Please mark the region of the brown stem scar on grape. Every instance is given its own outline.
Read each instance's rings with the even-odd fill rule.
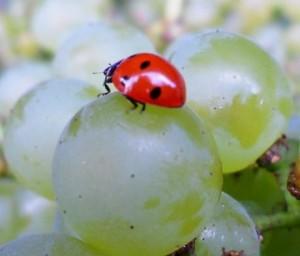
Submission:
[[[274,164],[278,162],[282,159],[282,151],[283,147],[286,151],[289,149],[286,135],[283,134],[279,139],[277,139],[273,145],[263,153],[263,155],[258,158],[257,161],[256,161],[259,166],[263,167],[267,167]]]
[[[233,250],[226,251],[226,250],[223,246],[222,251],[222,252],[221,256],[246,256],[243,250],[239,251]]]
[[[289,174],[287,184],[287,188],[291,195],[297,199],[300,200],[300,159],[299,159],[294,163],[292,164],[290,173]]]

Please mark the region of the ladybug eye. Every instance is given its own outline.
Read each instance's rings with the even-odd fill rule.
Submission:
[[[143,61],[140,65],[140,69],[144,69],[150,66],[150,61],[146,60],[147,61]]]
[[[161,88],[159,87],[154,87],[150,92],[150,98],[153,99],[157,99],[161,94]]]

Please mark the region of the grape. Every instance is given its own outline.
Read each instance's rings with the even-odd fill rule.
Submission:
[[[292,20],[297,21],[292,23],[296,23],[300,21],[300,2],[297,0],[286,0],[281,2],[280,1],[280,5],[282,9],[282,10],[287,16],[288,17]]]
[[[154,52],[154,49],[150,41],[141,33],[127,25],[118,25],[120,26],[107,25],[100,22],[86,25],[79,28],[71,35],[64,42],[57,52],[54,62],[54,68],[59,76],[66,77],[77,78],[88,81],[92,84],[99,84],[99,75],[97,76],[91,73],[97,71],[103,71],[110,63],[112,64],[134,53],[141,52]]]
[[[262,168],[254,168],[249,168],[238,175],[224,175],[223,191],[229,194],[243,204],[243,205],[252,216],[266,215],[270,215],[275,212],[284,211],[285,207],[285,200],[284,195],[282,191],[278,185],[278,180],[273,173],[269,171]]]
[[[299,35],[300,31],[300,27],[299,23],[294,23],[296,24],[292,24],[287,28],[285,36],[283,39],[284,41],[285,39],[286,47],[290,55],[294,57],[290,59],[292,60],[299,55],[300,51],[300,46],[299,48],[300,41],[300,37]],[[299,12],[300,10],[300,4],[299,6]]]
[[[64,220],[63,213],[58,209],[57,208],[56,215],[54,225],[53,232],[57,233],[61,233],[66,234],[79,239],[79,237],[71,228],[69,224],[65,218]]]
[[[285,43],[284,38],[285,37],[283,28],[278,24],[270,24],[258,29],[252,37],[254,41],[272,56],[277,62],[281,64],[281,66],[285,65],[286,59],[286,47]]]
[[[191,0],[192,1],[188,1],[185,5],[184,14],[184,21],[187,26],[194,28],[204,27],[213,24],[214,21],[216,21],[219,8],[218,8],[221,3],[219,1]]]
[[[288,138],[293,139],[300,140],[300,128],[299,130],[300,124],[300,114],[295,114],[290,118],[288,127],[285,133],[286,134]]]
[[[11,171],[24,186],[33,190],[51,199],[54,197],[51,179],[51,169],[52,159],[55,147],[60,134],[67,123],[78,110],[84,105],[95,99],[98,92],[96,88],[84,82],[70,79],[71,80],[51,80],[40,85],[20,99],[16,105],[9,119],[5,130],[4,139],[4,153]]]
[[[127,15],[128,13],[129,19],[131,19],[134,24],[137,25],[141,27],[145,27],[155,23],[156,22],[163,16],[165,9],[166,2],[164,1],[156,0],[152,1],[142,0],[138,1],[130,0],[126,2],[125,10],[124,10]]]
[[[28,191],[23,189],[11,180],[4,178],[0,178],[0,207],[1,211],[0,220],[0,244],[2,244],[21,235],[33,233],[48,232],[53,228],[54,215],[56,207],[56,204]]]
[[[204,228],[196,242],[196,256],[209,256],[222,255],[222,250],[229,251],[233,250],[238,252],[243,251],[244,255],[259,256],[260,241],[253,222],[243,207],[238,202],[228,195],[223,192],[220,201],[214,212],[214,214],[208,225]]]
[[[279,228],[269,230],[263,233],[263,237],[261,253],[262,256],[279,255],[289,256],[298,255],[299,253],[300,245],[299,247],[299,242],[300,230],[299,225],[293,225],[295,226]]]
[[[12,46],[10,42],[10,39],[8,35],[8,32],[4,24],[4,17],[0,15],[0,46],[1,44],[0,51],[0,70],[1,72],[1,67],[7,65],[14,59]],[[1,2],[0,4],[1,6]]]
[[[22,190],[18,195],[19,214],[27,220],[27,224],[20,234],[23,236],[29,234],[49,232],[52,231],[55,219],[55,213],[57,208],[56,203],[45,198],[37,194],[27,190],[22,189]]]
[[[24,217],[21,219],[15,209],[17,204],[16,194],[19,192],[18,187],[14,182],[1,178],[0,181],[0,207],[1,211],[0,220],[0,245],[16,237],[19,232],[23,229],[26,224],[26,221]]]
[[[3,136],[3,127],[0,122],[0,153],[2,150]]]
[[[30,17],[32,10],[33,7],[37,4],[39,0],[30,0],[24,1],[14,0],[10,0],[8,1],[1,1],[1,5],[2,5],[0,8],[4,8],[1,10],[5,12],[2,14],[4,14],[9,17],[12,21],[16,23],[17,24],[13,24],[19,28],[22,27],[23,31],[26,27],[24,23],[26,23],[28,18]],[[10,31],[13,32],[17,32],[15,31]]]
[[[90,22],[98,20],[98,9],[93,5],[88,4],[83,1],[76,1],[66,0],[62,1],[58,0],[47,0],[42,2],[35,10],[31,23],[31,29],[34,36],[38,43],[42,45],[42,46],[51,50],[56,50],[59,45],[70,32],[78,26]]]
[[[51,72],[50,67],[46,64],[39,62],[25,62],[7,69],[1,74],[0,79],[0,123],[8,116],[11,110],[19,98],[23,95],[29,90],[35,86],[40,82],[50,78],[51,76]]]
[[[132,104],[117,92],[100,99],[85,107],[75,116],[65,129],[56,150],[53,163],[54,186],[59,206],[69,224],[82,240],[94,246],[109,255],[152,255],[165,255],[179,248],[196,236],[206,220],[211,214],[218,199],[222,183],[222,176],[218,159],[212,138],[198,117],[187,107],[172,109],[150,106],[142,113],[138,110],[131,110]]]
[[[62,234],[41,234],[39,235],[32,235],[23,237],[9,243],[5,245],[0,248],[0,255],[3,256],[41,256],[101,256],[101,254],[79,240]]]
[[[291,113],[292,105],[291,94],[288,81],[278,66],[268,55],[256,45],[242,36],[220,31],[213,31],[208,33],[192,34],[178,40],[170,47],[166,53],[167,58],[182,72],[187,84],[187,93],[188,105],[207,121],[215,138],[223,166],[224,174],[240,170],[252,163],[280,136],[286,126],[287,120]]]
[[[274,8],[274,1],[270,1],[250,0],[245,0],[243,1],[239,1],[237,5],[235,6],[236,10],[236,23],[238,24],[238,28],[237,29],[249,32],[253,31],[259,27],[261,27],[268,22],[271,18],[272,12],[272,8]]]

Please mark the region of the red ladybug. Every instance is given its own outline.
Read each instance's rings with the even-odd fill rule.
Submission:
[[[145,111],[145,104],[150,104],[173,108],[180,108],[185,102],[186,96],[185,83],[183,78],[176,68],[166,60],[159,56],[151,53],[140,53],[132,55],[127,58],[123,59],[108,67],[103,71],[105,79],[103,84],[107,91],[101,95],[105,95],[110,92],[110,88],[108,87],[108,83],[113,83],[118,90],[132,102],[135,109],[138,103],[142,104],[142,111]]]

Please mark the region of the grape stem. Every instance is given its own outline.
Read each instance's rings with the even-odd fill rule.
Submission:
[[[283,191],[287,207],[287,211],[291,213],[294,212],[300,212],[300,205],[299,200],[298,200],[293,196],[290,193],[287,188],[287,183],[289,174],[291,170],[291,168],[286,166],[282,168],[279,171],[280,174],[278,178],[279,178],[279,184],[282,191]]]
[[[286,205],[286,211],[273,214],[273,215],[262,216],[258,216],[254,219],[258,229],[262,232],[277,228],[286,227],[290,227],[294,225],[300,225],[300,205],[299,201],[292,196],[287,189],[287,181],[290,170],[290,167],[285,166],[280,168],[278,174],[279,172],[278,178],[279,184],[284,194]]]
[[[289,227],[297,225],[300,225],[300,212],[293,211],[291,212],[283,212],[277,213],[273,215],[267,216],[259,216],[255,218],[255,222],[260,232],[264,232],[272,229],[284,227]]]

